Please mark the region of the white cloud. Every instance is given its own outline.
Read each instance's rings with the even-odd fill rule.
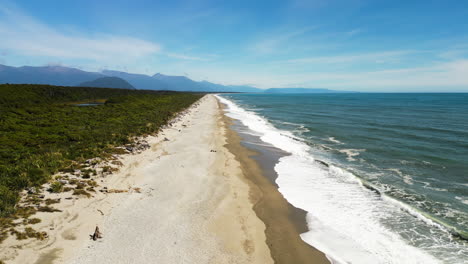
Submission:
[[[399,60],[402,56],[407,55],[415,51],[403,51],[389,51],[370,53],[353,54],[349,55],[328,56],[324,56],[310,57],[294,59],[286,60],[279,63],[296,64],[330,64],[345,63],[368,62],[372,62],[381,63]]]
[[[183,54],[173,53],[167,53],[166,55],[169,57],[183,60],[200,61],[207,61],[208,59],[200,57],[195,56],[191,56]]]
[[[294,38],[302,35],[318,27],[312,26],[293,30],[283,30],[279,33],[275,33],[273,36],[266,37],[257,41],[249,46],[249,49],[254,52],[260,54],[266,54],[273,53],[279,50],[281,50],[283,45],[287,43]]]
[[[72,35],[60,32],[22,13],[15,8],[0,6],[0,32],[1,38],[0,45],[0,49],[9,51],[20,55],[52,57],[63,59],[71,59],[90,60],[103,62],[121,62],[129,60],[133,60],[159,52],[162,48],[158,44],[132,37],[111,35],[107,34],[87,35],[74,34]]]
[[[346,34],[349,38],[350,37],[354,36],[363,32],[363,30],[359,28],[346,32]]]

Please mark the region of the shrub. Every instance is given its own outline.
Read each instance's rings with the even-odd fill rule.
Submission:
[[[91,194],[86,191],[82,189],[75,189],[73,193],[73,195],[83,195],[89,198],[90,196],[91,198]]]
[[[61,212],[61,210],[48,206],[41,206],[40,208],[39,206],[37,210],[40,212],[51,212],[49,213],[56,212]]]
[[[63,191],[63,184],[61,182],[57,181],[56,181],[52,183],[50,187],[50,191],[53,193],[59,193]]]
[[[27,219],[27,223],[26,221],[27,224],[31,224],[33,225],[41,222],[41,219],[37,218],[30,218],[32,219]]]
[[[9,190],[8,187],[0,185],[0,217],[4,217],[9,215],[13,213],[15,210],[15,205],[19,199],[19,198],[18,194],[14,191],[13,190]]]

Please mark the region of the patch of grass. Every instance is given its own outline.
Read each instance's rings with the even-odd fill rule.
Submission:
[[[37,211],[42,212],[51,212],[49,213],[56,212],[62,212],[61,210],[48,206],[42,206],[38,207]]]
[[[121,161],[117,160],[113,160],[111,163],[111,164],[119,166],[122,166],[123,164]],[[116,168],[112,168],[111,166],[111,170],[114,169]]]
[[[18,240],[22,240],[30,238],[35,238],[39,240],[43,240],[48,237],[46,232],[38,232],[34,230],[34,229],[30,227],[26,227],[24,231],[25,232],[20,232],[14,229],[11,229],[10,232],[11,235],[15,235]]]
[[[128,190],[118,189],[111,189],[107,191],[109,192],[107,193],[123,193],[128,192]]]
[[[13,216],[14,219],[25,218],[27,218],[32,215],[36,213],[37,210],[33,207],[29,206],[24,206],[26,207],[19,207],[16,211],[16,212]]]
[[[129,152],[126,149],[122,148],[114,148],[110,151],[112,154],[123,155],[121,154],[126,154]]]
[[[111,171],[111,167],[109,166],[104,166],[103,168],[102,166],[102,171],[103,173],[110,172]]]
[[[55,182],[51,183],[50,187],[50,191],[53,193],[59,193],[63,191],[63,185],[62,183],[58,181],[53,181]]]
[[[1,219],[0,220],[0,231],[2,230],[10,227],[13,226],[13,218],[3,218]]]
[[[32,219],[27,219],[26,222],[26,224],[30,224],[33,225],[41,222],[41,219],[37,218],[30,218]]]
[[[91,198],[91,194],[86,191],[87,190],[81,189],[75,189],[73,193],[73,195],[83,195],[89,198],[90,196]]]
[[[48,205],[59,203],[60,203],[60,200],[58,199],[51,199],[49,198],[45,200],[45,204]]]
[[[37,205],[41,203],[42,201],[43,200],[36,195],[28,195],[28,196],[25,200],[25,202],[31,204],[35,204]]]
[[[0,234],[0,244],[5,240],[8,238],[8,232],[4,231],[1,231]],[[1,262],[0,260],[0,264],[4,263],[5,262]]]
[[[76,184],[76,189],[83,189],[87,186],[86,182],[83,182],[81,181]]]
[[[87,181],[88,186],[95,187],[99,186],[98,185],[97,182],[93,180],[88,180],[90,181]]]
[[[10,232],[11,235],[15,235],[17,240],[23,240],[28,238],[28,235],[24,232],[20,232],[14,229],[11,229]]]
[[[69,184],[74,185],[76,185],[79,181],[76,179],[71,179],[69,182]]]

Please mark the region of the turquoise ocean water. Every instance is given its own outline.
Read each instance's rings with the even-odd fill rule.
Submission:
[[[279,95],[257,94],[225,94],[220,97],[227,106],[227,114],[243,123],[264,141],[292,154],[281,159],[275,167],[280,192],[293,204],[309,212],[307,218],[310,231],[301,236],[305,241],[322,250],[334,261],[341,263],[468,263],[468,146],[468,94],[283,94]]]

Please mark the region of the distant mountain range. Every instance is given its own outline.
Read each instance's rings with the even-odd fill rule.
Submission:
[[[131,84],[138,89],[151,90],[181,90],[177,87],[171,87],[165,83],[150,76],[141,74],[135,74],[117,71],[105,70],[101,73],[109,76],[118,77],[123,79],[127,81]]]
[[[67,86],[76,86],[83,82],[94,80],[101,77],[105,77],[105,75],[99,73],[82,71],[78,69],[58,66],[30,67],[32,66],[14,67],[0,65],[0,83],[23,84],[45,84]]]
[[[130,89],[136,89],[132,85],[125,80],[121,78],[117,77],[101,77],[97,79],[96,80],[84,82],[79,85],[79,86],[84,87],[90,87],[109,88]]]
[[[158,73],[152,76],[141,74],[135,74],[124,72],[108,70],[103,70],[101,73],[84,71],[74,68],[59,66],[47,66],[35,67],[29,66],[15,67],[0,65],[0,83],[23,84],[46,84],[64,86],[78,86],[109,87],[113,84],[117,88],[156,90],[192,91],[201,92],[238,92],[261,93],[265,92],[270,93],[331,93],[342,92],[325,89],[299,88],[274,88],[265,90],[249,86],[235,85],[225,85],[217,84],[206,81],[195,81],[183,76],[171,76]]]

